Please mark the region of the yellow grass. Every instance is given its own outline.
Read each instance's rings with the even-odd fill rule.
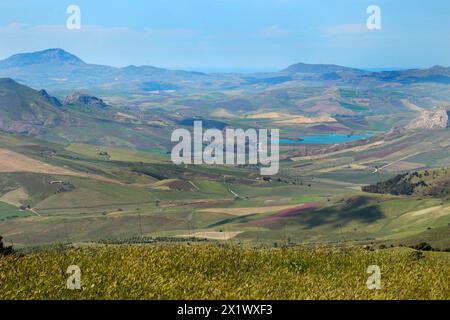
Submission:
[[[347,169],[360,170],[364,170],[368,169],[368,167],[364,165],[356,163],[354,163],[352,164],[339,166],[328,168],[326,168],[318,170],[318,172],[325,173],[333,172]]]
[[[212,116],[222,118],[235,118],[236,116],[226,110],[222,108],[218,108],[220,109],[217,109],[213,112],[211,114]]]
[[[234,232],[228,231],[223,232],[213,231],[200,231],[202,232],[197,232],[192,234],[186,235],[180,235],[180,237],[187,237],[204,238],[212,240],[229,240],[233,238],[242,233],[244,232],[242,231],[232,231]]]
[[[439,206],[435,206],[435,207],[428,208],[416,211],[406,213],[399,218],[405,218],[414,217],[425,216],[428,218],[437,218],[441,216],[445,216],[449,214],[450,214],[450,207]]]
[[[130,119],[136,120],[137,118],[135,116],[127,114],[121,112],[117,112],[116,115],[117,118]]]
[[[24,201],[28,200],[29,196],[28,195],[23,188],[19,188],[19,189],[14,190],[7,193],[0,197],[0,201],[19,207],[22,203]]]
[[[150,246],[123,246],[87,247],[64,251],[58,250],[36,253],[20,257],[12,256],[0,257],[0,299],[187,299],[191,300],[206,299],[255,299],[259,300],[284,299],[394,299],[450,299],[450,274],[449,253],[426,252],[421,255],[411,249],[392,249],[373,251],[358,249],[306,248],[268,249],[243,248],[238,246],[178,245],[164,245]],[[76,264],[81,270],[81,290],[67,290],[67,268]],[[379,266],[381,273],[381,290],[371,290],[366,286],[370,276],[366,271],[371,264]]]
[[[266,113],[262,113],[250,115],[246,118],[253,119],[277,119],[281,118],[292,117],[289,115],[276,112],[270,112]]]
[[[297,116],[294,118],[275,122],[278,124],[285,125],[307,124],[326,123],[332,123],[337,122],[337,120],[333,118],[328,116],[312,117]]]

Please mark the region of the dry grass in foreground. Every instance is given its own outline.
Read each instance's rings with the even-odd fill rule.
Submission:
[[[128,246],[87,247],[68,250],[53,250],[22,256],[0,256],[0,299],[450,299],[450,254],[433,252],[422,253],[402,248],[371,251],[360,249],[311,249],[301,248],[279,249],[249,249],[236,246],[226,247],[207,245],[132,245]],[[66,289],[66,283],[69,276],[66,272],[69,265],[78,265],[81,270],[81,290],[74,291]],[[365,284],[369,276],[366,272],[369,265],[378,265],[381,269],[381,290],[369,290]]]

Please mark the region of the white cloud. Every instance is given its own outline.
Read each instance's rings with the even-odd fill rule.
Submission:
[[[289,35],[289,31],[282,28],[278,26],[274,25],[270,26],[269,26],[261,30],[261,34],[265,37],[274,38],[285,37]]]
[[[359,34],[364,33],[368,31],[367,26],[363,24],[337,24],[339,25],[324,26],[319,28],[319,29],[323,34],[330,35],[336,35],[355,34]]]

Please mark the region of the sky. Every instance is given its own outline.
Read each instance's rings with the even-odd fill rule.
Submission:
[[[272,71],[281,69],[298,62],[336,64],[367,69],[387,69],[422,68],[437,65],[450,66],[450,1],[445,0],[270,0],[53,0],[0,0],[0,60],[18,52],[30,52],[50,48],[62,48],[78,56],[86,62],[120,67],[130,65],[150,65],[174,69],[185,69],[203,71]],[[69,30],[65,24],[70,15],[66,12],[69,5],[77,5],[81,12],[81,30]],[[366,23],[370,15],[366,10],[371,4],[380,7],[381,30],[369,30]]]

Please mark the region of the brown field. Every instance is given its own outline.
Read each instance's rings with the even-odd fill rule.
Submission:
[[[294,208],[299,205],[285,205],[281,206],[277,206],[259,207],[252,207],[230,208],[210,208],[198,210],[201,212],[210,213],[222,213],[231,215],[236,216],[243,216],[251,214],[258,214],[270,212],[275,212],[288,209]]]
[[[186,181],[174,179],[165,179],[167,180],[162,180],[157,182],[152,185],[155,189],[162,190],[170,190],[189,191],[195,191],[199,190],[199,189],[195,184],[190,181]]]
[[[116,114],[116,118],[121,119],[128,119],[137,120],[137,118],[135,116],[127,114],[121,112],[117,112]]]
[[[277,120],[276,123],[283,125],[309,124],[324,123],[331,123],[338,122],[333,118],[328,116],[310,117],[303,116],[299,115],[295,115],[287,114],[276,112],[269,112],[267,113],[263,113],[248,115],[247,118],[252,119],[268,119]]]
[[[406,99],[402,99],[401,102],[404,106],[413,111],[418,112],[423,112],[424,110],[424,109],[414,104],[408,100]]]
[[[375,142],[370,144],[348,148],[341,150],[324,154],[315,155],[311,156],[297,157],[291,158],[292,161],[303,161],[316,160],[348,152],[356,152],[365,151],[369,149],[374,147],[379,146],[385,143],[385,141],[377,141]]]
[[[0,201],[19,207],[22,203],[22,201],[26,200],[30,197],[28,195],[23,188],[19,188],[19,189],[14,190],[7,193],[0,197]]]
[[[352,164],[338,166],[329,168],[325,168],[318,170],[318,172],[325,173],[329,172],[333,172],[341,170],[349,169],[358,170],[367,170],[368,168],[367,166],[360,164],[356,163],[352,163]]]
[[[181,237],[187,237],[204,238],[214,240],[228,240],[233,238],[242,233],[244,232],[242,231],[225,232],[211,231],[204,231],[200,232],[197,232],[193,234],[187,235],[181,235]]]
[[[335,114],[342,114],[349,115],[353,114],[353,112],[343,107],[340,104],[336,103],[329,103],[319,102],[314,105],[314,106],[307,109],[305,110],[308,112],[314,113],[319,112],[323,112]]]
[[[78,172],[68,169],[51,165],[31,158],[21,154],[8,150],[0,149],[0,173],[6,173],[23,172],[36,173],[60,175],[71,176],[75,176],[95,179],[106,182],[116,183],[120,183],[118,181],[97,175]]]
[[[405,216],[410,216],[415,217],[425,215],[429,215],[435,212],[440,212],[444,211],[444,207],[442,206],[437,206],[429,208],[407,213]],[[447,207],[446,209],[448,209]]]
[[[236,116],[226,110],[222,108],[218,108],[220,109],[217,109],[213,112],[211,114],[212,116],[222,118],[235,118]]]
[[[306,124],[325,123],[332,123],[337,122],[337,120],[333,118],[328,116],[312,117],[297,116],[290,119],[278,121],[276,122],[277,124],[286,125]]]
[[[276,112],[270,112],[266,113],[263,113],[248,115],[247,118],[252,119],[278,119],[282,118],[291,117],[290,115]]]
[[[390,166],[386,168],[386,171],[391,172],[403,171],[407,171],[416,170],[425,167],[425,165],[424,164],[411,162],[405,161],[402,161],[395,163]]]
[[[0,224],[0,234],[4,237],[5,243],[12,243],[16,246],[30,245],[43,243],[66,242],[76,242],[95,241],[100,239],[117,238],[125,238],[139,235],[141,230],[144,234],[161,231],[166,228],[180,227],[183,223],[182,219],[160,215],[142,215],[140,216],[123,213],[121,215],[115,214],[105,216],[95,215],[91,215],[77,219],[67,219],[56,222],[54,217],[38,216],[34,216],[12,219],[7,223]]]
[[[11,151],[3,149],[0,149],[0,173],[23,172],[41,173],[61,175],[79,175],[81,174],[70,170],[63,168],[50,165],[25,156],[21,154]]]

